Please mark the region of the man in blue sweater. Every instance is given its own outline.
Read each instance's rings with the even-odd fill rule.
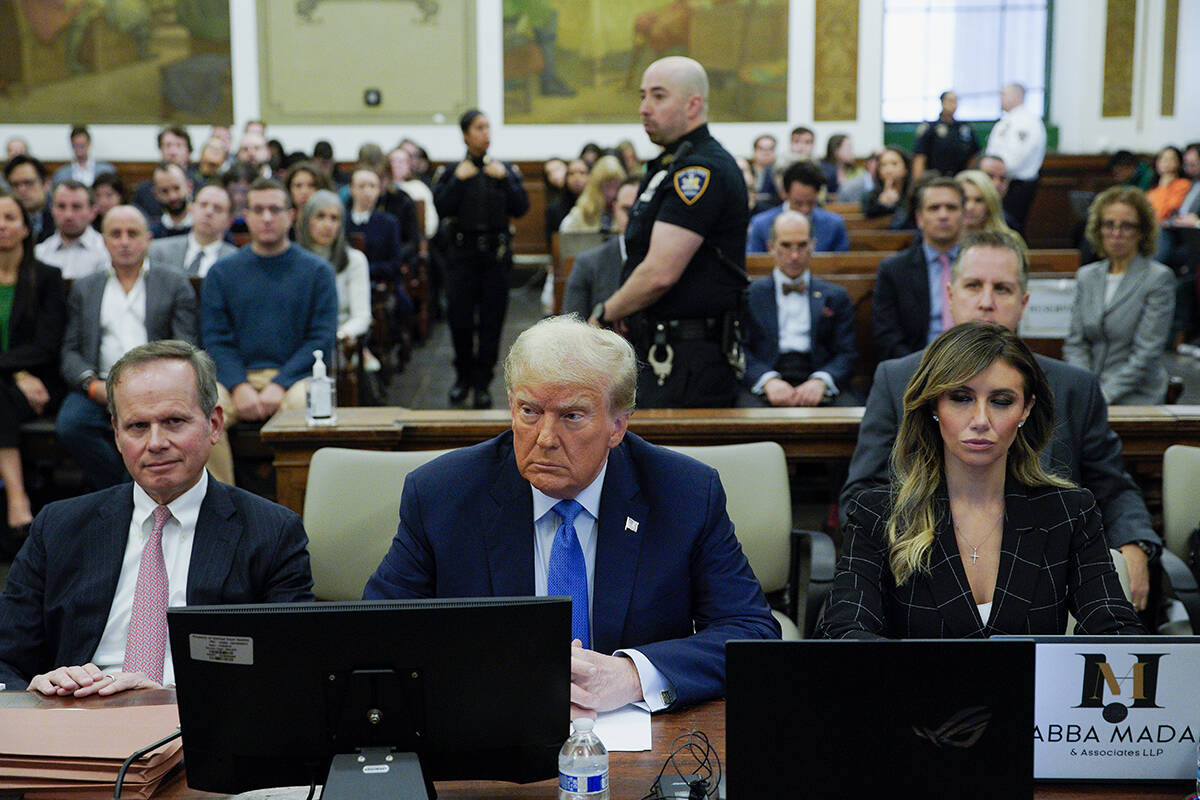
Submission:
[[[224,409],[226,429],[241,420],[266,420],[279,409],[304,408],[306,381],[314,364],[313,350],[321,350],[330,362],[337,322],[337,295],[332,267],[326,261],[290,243],[288,235],[295,213],[283,184],[271,178],[258,178],[247,191],[246,219],[252,243],[215,263],[204,280],[201,301],[201,335],[204,346],[216,363],[220,406]],[[225,433],[213,449],[207,466],[216,479],[230,484],[234,482],[232,457]]]

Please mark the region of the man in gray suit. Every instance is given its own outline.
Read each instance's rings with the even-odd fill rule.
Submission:
[[[621,283],[621,274],[626,256],[624,234],[630,210],[637,199],[640,176],[629,176],[621,183],[616,196],[612,221],[614,235],[603,244],[579,254],[576,258],[566,284],[563,300],[563,313],[576,313],[585,320],[590,317],[595,306],[605,300],[617,290]]]
[[[147,265],[150,270],[170,269],[183,274],[203,278],[218,259],[236,252],[236,247],[223,239],[233,220],[231,196],[225,187],[219,184],[209,184],[200,189],[193,202],[191,212],[193,227],[187,235],[169,237],[152,240],[147,255]]]
[[[80,466],[93,487],[99,490],[130,479],[114,444],[104,378],[117,360],[133,347],[161,339],[178,339],[194,344],[197,337],[197,299],[186,275],[172,270],[146,270],[144,261],[151,240],[146,217],[134,206],[116,206],[104,217],[102,234],[111,258],[111,268],[75,281],[68,298],[68,316],[61,356],[61,375],[74,390],[64,400],[55,423],[59,440]]]
[[[1132,603],[1140,610],[1145,608],[1149,587],[1148,560],[1161,551],[1161,540],[1151,527],[1150,517],[1135,483],[1125,471],[1120,456],[1121,442],[1107,423],[1107,407],[1094,374],[1040,354],[1036,358],[1046,374],[1053,392],[1056,424],[1053,438],[1042,454],[1042,465],[1091,491],[1101,509],[1105,534],[1110,546],[1120,549],[1128,565]],[[952,269],[952,282],[944,288],[954,323],[977,321],[998,323],[1016,332],[1028,300],[1027,285],[1028,256],[1020,239],[1003,232],[978,232],[964,239]],[[843,516],[850,501],[862,490],[889,482],[888,460],[903,412],[903,394],[924,353],[920,351],[878,364],[865,408],[856,448],[840,498]]]

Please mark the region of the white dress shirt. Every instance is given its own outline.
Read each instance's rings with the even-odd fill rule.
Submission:
[[[359,226],[366,225],[370,218],[372,211],[356,211],[352,210],[350,215],[352,223]]]
[[[190,266],[198,254],[203,254],[197,275],[203,278],[218,258],[223,240],[219,238],[207,245],[201,245],[191,231],[187,236],[188,244],[183,263],[183,270],[189,274]]]
[[[1046,147],[1046,131],[1042,119],[1023,104],[1002,115],[989,135],[986,152],[1000,156],[1004,160],[1010,179],[1028,181],[1037,178],[1044,159]]]
[[[774,279],[779,337],[778,349],[780,354],[791,352],[811,353],[811,322],[810,287],[803,292],[783,292],[784,285],[793,281],[777,268],[772,273]],[[818,378],[826,384],[826,394],[836,395],[839,391],[832,376],[827,371],[815,371],[808,378]],[[761,376],[752,389],[753,394],[764,394],[766,382],[782,376],[778,371],[770,370]],[[808,288],[811,281],[810,271],[806,270],[797,280],[802,280]]]
[[[531,485],[535,536],[534,543],[534,562],[535,596],[547,596],[549,562],[554,539],[562,519],[552,509],[561,500],[546,495]],[[588,611],[589,629],[594,631],[592,620],[593,590],[596,547],[596,528],[603,484],[607,468],[606,462],[597,477],[574,498],[583,508],[573,523],[584,555],[587,577],[589,607]],[[644,655],[633,649],[621,649],[612,654],[628,656],[635,665],[646,701],[636,704],[653,712],[663,709],[669,704],[663,700],[664,695],[673,695],[672,687]]]
[[[101,377],[106,377],[112,366],[126,353],[133,348],[147,343],[145,269],[143,265],[134,284],[127,294],[111,266],[106,268],[109,274],[102,296],[100,314],[100,333],[99,368]]]
[[[133,511],[120,573],[107,622],[92,661],[106,674],[122,671],[128,631],[143,548],[153,528],[152,513],[158,504],[135,482],[132,486],[133,496]],[[186,606],[187,583],[196,526],[208,484],[207,471],[202,471],[199,482],[166,506],[172,514],[163,527],[162,548],[168,580],[168,607]],[[163,685],[174,684],[173,662],[168,640],[163,671]]]
[[[56,232],[35,247],[35,255],[36,259],[50,266],[58,267],[61,271],[64,279],[73,280],[85,277],[102,270],[110,264],[110,257],[101,234],[89,225],[80,237],[71,242],[65,242],[60,233]]]

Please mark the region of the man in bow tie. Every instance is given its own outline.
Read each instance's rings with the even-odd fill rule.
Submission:
[[[513,431],[475,446],[453,451],[409,474],[400,500],[400,524],[391,548],[365,587],[364,599],[501,596],[569,596],[572,600],[572,713],[589,715],[637,702],[652,711],[677,708],[723,695],[725,670],[724,645],[728,639],[779,638],[779,629],[736,539],[717,472],[693,459],[648,443],[626,430],[635,404],[637,369],[633,347],[621,336],[566,316],[547,319],[520,334],[504,364]]]
[[[768,247],[776,265],[771,275],[756,279],[748,289],[749,317],[745,341],[746,367],[744,382],[753,397],[747,405],[796,406],[861,405],[861,398],[848,388],[856,360],[854,313],[847,291],[841,286],[810,276],[809,265],[814,248],[809,219],[796,211],[783,211],[772,223]]]

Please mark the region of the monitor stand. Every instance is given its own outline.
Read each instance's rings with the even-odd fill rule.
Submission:
[[[416,753],[396,752],[388,748],[365,748],[355,753],[342,753],[334,756],[321,795],[322,800],[362,800],[366,798],[386,798],[390,800],[429,800],[437,794],[430,794]]]

